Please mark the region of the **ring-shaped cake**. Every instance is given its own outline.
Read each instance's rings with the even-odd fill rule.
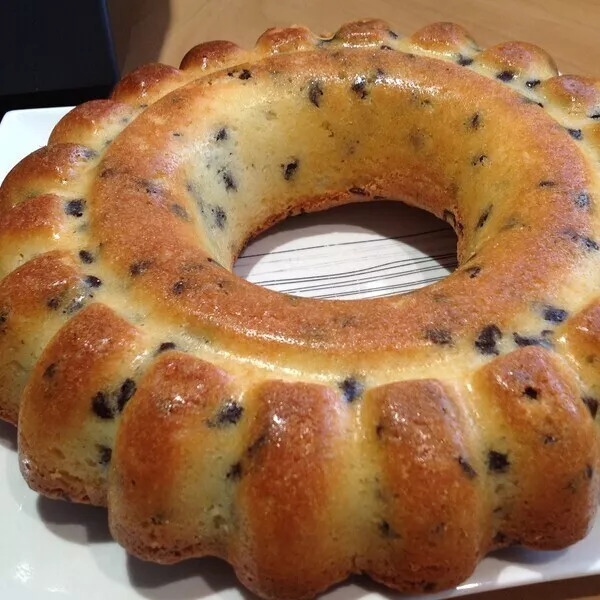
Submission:
[[[108,506],[112,535],[136,556],[167,563],[193,556],[217,555],[231,562],[243,584],[266,598],[307,598],[354,573],[365,573],[395,590],[425,592],[459,584],[489,550],[513,544],[540,549],[564,548],[585,536],[597,505],[599,448],[596,416],[600,394],[599,214],[600,84],[592,79],[558,74],[552,58],[533,45],[511,41],[482,51],[460,26],[440,22],[402,39],[383,21],[348,23],[331,38],[318,38],[303,27],[267,30],[251,52],[225,41],[200,44],[186,55],[180,69],[148,64],[119,82],[111,99],[89,102],[68,113],[54,129],[49,143],[13,168],[0,190],[0,416],[18,425],[21,469],[30,487],[49,496]],[[287,216],[347,203],[399,198],[449,221],[458,237],[459,268],[444,280],[407,295],[348,302],[298,298],[262,289],[232,274],[232,265],[249,238]]]

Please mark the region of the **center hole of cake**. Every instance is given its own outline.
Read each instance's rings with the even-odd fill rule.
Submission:
[[[253,240],[244,250],[235,263],[234,271],[237,275],[265,288],[297,296],[325,299],[338,299],[345,300],[381,297],[409,292],[443,279],[457,267],[456,235],[450,226],[431,214],[399,202],[372,202],[367,204],[351,204],[316,213],[305,214],[286,219]]]

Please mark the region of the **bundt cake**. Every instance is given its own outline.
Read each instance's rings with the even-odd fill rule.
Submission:
[[[458,585],[488,551],[515,543],[534,549],[561,549],[585,536],[597,506],[599,457],[597,413],[600,394],[600,81],[558,73],[551,57],[534,45],[510,41],[482,51],[460,26],[439,22],[403,39],[385,22],[370,20],[346,24],[332,38],[319,38],[303,27],[267,30],[251,52],[222,41],[201,44],[186,54],[179,69],[157,64],[144,66],[122,79],[111,98],[79,105],[58,123],[47,145],[21,161],[0,188],[0,414],[17,425],[21,471],[32,488],[48,496],[107,506],[112,535],[133,555],[167,564],[194,556],[215,555],[230,562],[244,585],[265,598],[308,598],[357,572],[398,590],[423,593]],[[407,295],[347,302],[298,298],[257,287],[232,274],[232,263],[249,238],[286,216],[347,203],[399,198],[447,220],[457,233],[459,268],[445,280]]]

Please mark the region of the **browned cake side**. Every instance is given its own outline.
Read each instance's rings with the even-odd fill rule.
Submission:
[[[208,42],[189,51],[179,68],[147,64],[123,79],[109,100],[92,101],[73,110],[54,128],[49,144],[17,164],[0,188],[0,416],[18,425],[21,472],[33,488],[50,496],[108,506],[111,532],[130,552],[166,564],[192,556],[215,555],[231,562],[243,584],[265,598],[309,598],[353,573],[364,573],[397,590],[426,593],[463,582],[487,551],[512,544],[541,549],[562,548],[584,537],[594,516],[598,495],[598,400],[600,392],[599,216],[600,82],[557,73],[555,63],[542,49],[516,41],[481,50],[461,27],[441,22],[403,39],[385,23],[371,20],[346,24],[332,38],[318,38],[303,27],[267,30],[250,52],[228,42]],[[408,295],[349,302],[304,299],[271,292],[235,277],[230,268],[248,239],[286,216],[346,203],[399,198],[448,220],[458,235],[459,268],[447,279]]]

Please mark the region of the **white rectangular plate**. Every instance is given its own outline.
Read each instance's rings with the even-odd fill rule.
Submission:
[[[193,560],[167,567],[145,563],[131,557],[110,538],[104,510],[45,499],[29,490],[18,472],[15,430],[0,422],[0,598],[11,600],[45,600],[55,596],[75,599],[100,600],[111,598],[122,600],[156,599],[192,600],[202,598],[229,600],[251,597],[237,583],[230,567],[214,559]],[[454,237],[450,229],[428,214],[396,204],[346,206],[318,215],[307,215],[286,221],[249,245],[237,262],[236,273],[256,283],[297,295],[346,298],[371,297],[407,291],[444,277],[454,265]],[[515,549],[500,551],[482,561],[473,576],[456,590],[427,598],[445,598],[525,584],[600,573],[600,518],[586,539],[565,551],[538,553]],[[54,108],[9,112],[0,125],[0,180],[25,155],[46,143],[51,128],[68,109]],[[395,595],[364,579],[356,578],[322,596],[330,600],[384,599]]]

